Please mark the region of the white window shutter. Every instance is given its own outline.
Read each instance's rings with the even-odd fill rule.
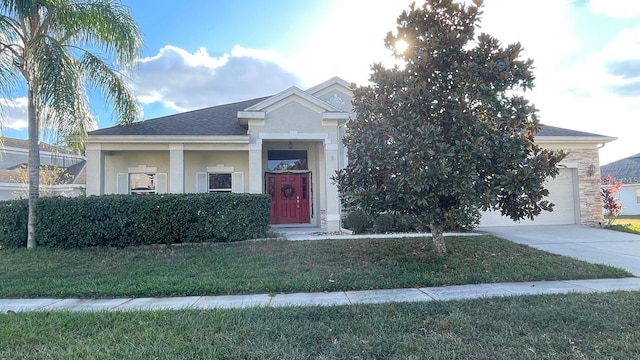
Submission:
[[[232,192],[235,193],[243,193],[244,191],[244,182],[243,173],[241,172],[235,172],[233,173],[232,174]]]
[[[159,194],[166,194],[167,192],[167,173],[157,173],[156,176],[156,193]]]
[[[197,174],[196,172],[196,192],[199,193],[207,193],[208,191],[208,184],[207,173],[202,172],[198,172]]]
[[[129,183],[128,185],[129,179],[129,174],[127,173],[118,173],[117,176],[117,194],[129,194]]]

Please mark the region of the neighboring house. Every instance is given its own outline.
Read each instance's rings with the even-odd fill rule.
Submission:
[[[640,153],[602,166],[600,169],[602,176],[611,175],[613,179],[621,182],[622,186],[616,196],[623,205],[622,215],[640,215]],[[607,187],[604,183],[602,187]]]
[[[22,166],[26,166],[28,162],[28,153],[29,145],[27,140],[3,137],[1,141],[0,152],[0,200],[7,200],[28,197],[28,186]],[[54,185],[40,184],[41,189],[50,194],[61,196],[76,196],[83,193],[85,185],[85,167],[86,161],[84,157],[60,148],[44,143],[40,143],[40,155],[41,165],[45,166],[62,168],[70,176],[66,184]]]
[[[340,229],[340,203],[337,188],[331,177],[348,161],[341,141],[352,113],[350,84],[335,77],[306,91],[292,87],[276,95],[176,114],[123,126],[117,126],[90,132],[86,143],[87,159],[87,195],[153,193],[189,193],[218,191],[272,194],[272,224],[299,224],[317,226],[329,231]],[[569,150],[569,156],[561,163],[561,175],[550,182],[551,200],[558,205],[554,214],[544,214],[535,223],[544,224],[565,223],[570,224],[581,223],[594,225],[603,220],[599,196],[599,166],[598,147],[614,138],[587,133],[545,126],[535,139],[544,147]],[[482,225],[510,225],[515,224],[496,213],[484,214]]]

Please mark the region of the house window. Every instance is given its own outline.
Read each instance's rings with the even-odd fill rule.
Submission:
[[[196,173],[196,193],[219,192],[225,192],[244,193],[244,180],[242,172],[236,172],[232,166],[217,165],[219,166],[215,166],[207,167],[207,172],[200,172]]]
[[[130,173],[129,176],[129,190],[131,194],[156,194],[156,174],[142,173]]]
[[[269,171],[279,171],[302,170],[308,170],[307,151],[303,150],[270,150],[268,153],[268,160],[267,167]]]
[[[208,173],[208,192],[232,192],[232,173]]]
[[[636,203],[640,204],[640,188],[636,188],[635,190],[636,198]]]

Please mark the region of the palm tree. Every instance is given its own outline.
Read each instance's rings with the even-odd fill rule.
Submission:
[[[137,112],[135,97],[125,81],[126,70],[134,63],[142,45],[142,36],[127,7],[114,0],[0,0],[0,91],[10,93],[20,89],[21,80],[26,86],[28,103],[29,173],[29,210],[27,248],[36,247],[35,205],[40,191],[38,173],[40,168],[39,141],[41,131],[52,131],[60,136],[79,135],[79,141],[84,141],[87,131],[95,122],[88,106],[88,88],[100,90],[104,98],[114,107],[114,116],[119,124],[131,123],[135,120]]]

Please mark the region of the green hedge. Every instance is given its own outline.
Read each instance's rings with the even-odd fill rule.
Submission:
[[[209,194],[174,194],[150,196],[112,195],[72,198],[41,198],[38,202],[36,213],[38,223],[37,232],[38,245],[52,247],[68,248],[94,246],[124,247],[132,245],[235,241],[264,237],[269,232],[270,200],[269,195],[249,194],[213,193]],[[0,227],[0,243],[8,247],[23,246],[26,242],[26,201],[25,206],[6,229]],[[11,218],[9,214],[0,214],[0,220],[5,216]],[[2,209],[12,210],[10,206],[5,205]]]
[[[20,200],[0,201],[0,248],[5,247],[26,247],[27,231],[28,207],[28,201],[26,200]]]

